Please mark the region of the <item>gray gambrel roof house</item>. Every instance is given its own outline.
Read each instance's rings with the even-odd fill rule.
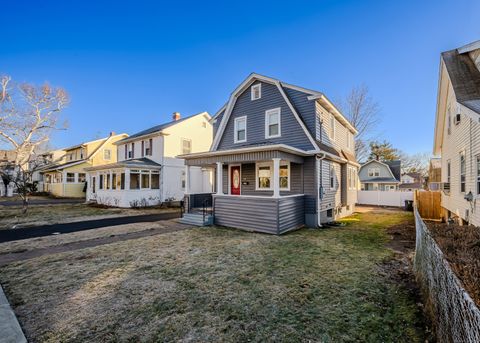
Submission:
[[[185,159],[187,166],[198,166],[215,169],[216,192],[213,196],[215,224],[256,231],[279,234],[304,226],[318,226],[322,223],[337,219],[352,212],[356,201],[357,162],[354,151],[354,136],[357,132],[353,126],[323,93],[284,82],[274,78],[252,73],[232,92],[227,102],[212,118],[214,138],[210,151],[178,156]],[[187,197],[193,204],[198,197],[186,190]]]

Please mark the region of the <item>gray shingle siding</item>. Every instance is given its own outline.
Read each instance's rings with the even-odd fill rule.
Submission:
[[[249,87],[238,97],[218,146],[217,150],[225,150],[238,148],[255,145],[272,144],[286,144],[304,150],[313,150],[313,146],[276,86],[272,84],[262,82],[261,98],[256,100],[251,101],[251,87]],[[281,137],[269,139],[265,139],[265,111],[275,108],[281,108]],[[234,144],[234,119],[242,116],[247,116],[247,141],[243,143]],[[254,84],[260,83],[256,81]]]
[[[315,107],[316,101],[314,100],[308,100],[307,97],[311,95],[297,90],[296,90],[285,87],[284,89],[287,95],[294,107],[296,109],[310,133],[314,138],[316,127],[316,111]]]
[[[224,110],[219,113],[219,114],[213,122],[213,126],[212,124],[213,130],[213,137],[215,137],[217,133],[219,126],[223,117],[225,111]]]

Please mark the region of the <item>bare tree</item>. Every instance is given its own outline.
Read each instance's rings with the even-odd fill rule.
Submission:
[[[342,111],[347,117],[351,124],[356,128],[358,132],[356,136],[355,152],[358,160],[364,160],[368,157],[369,149],[369,142],[374,137],[372,137],[380,120],[379,114],[380,108],[377,102],[376,103],[370,95],[368,87],[366,85],[362,85],[353,88],[347,96],[343,100],[339,101],[339,106]]]
[[[62,88],[53,88],[47,84],[36,86],[26,83],[14,85],[10,76],[2,76],[0,80],[0,140],[10,145],[17,155],[13,164],[13,172],[2,176],[14,183],[23,201],[23,212],[27,212],[28,204],[28,197],[30,193],[32,180],[32,172],[37,164],[35,154],[38,148],[47,143],[53,130],[62,129],[58,124],[58,114],[68,103],[67,93]]]
[[[402,172],[407,173],[414,172],[422,174],[422,176],[427,176],[431,154],[427,152],[411,154],[407,154],[401,151],[400,156],[402,163]]]

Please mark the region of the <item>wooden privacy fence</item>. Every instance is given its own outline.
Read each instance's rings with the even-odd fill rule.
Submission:
[[[414,196],[414,201],[416,205],[419,212],[420,216],[426,220],[439,220],[442,218],[441,207],[441,191],[432,191],[416,190]]]

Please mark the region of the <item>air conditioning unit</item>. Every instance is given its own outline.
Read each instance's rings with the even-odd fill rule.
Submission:
[[[458,113],[454,116],[454,121],[455,125],[458,125],[460,123],[461,119],[461,115],[462,114]]]

